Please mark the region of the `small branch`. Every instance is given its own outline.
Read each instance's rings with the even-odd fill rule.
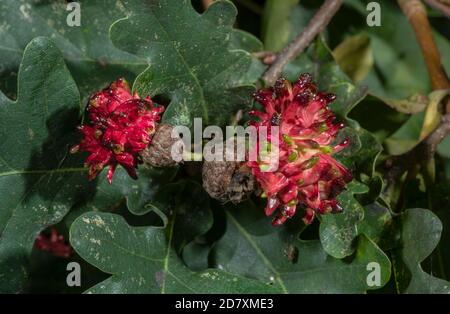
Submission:
[[[394,185],[401,177],[406,172],[412,169],[418,165],[420,165],[426,162],[432,158],[436,152],[438,146],[446,136],[450,135],[450,114],[446,114],[441,118],[441,122],[435,130],[419,144],[413,149],[407,153],[400,155],[388,160],[385,165],[387,171],[386,175],[387,179],[387,188]]]
[[[417,40],[421,48],[425,61],[433,88],[434,90],[441,89],[446,89],[450,88],[450,83],[442,64],[440,54],[433,38],[432,31],[425,8],[420,0],[398,0],[398,3],[405,15],[406,15],[412,26],[416,35]],[[450,112],[450,102],[448,102],[446,108],[446,112]]]
[[[252,53],[252,56],[259,59],[263,59],[268,56],[274,55],[277,54],[271,51],[259,51],[257,52]]]
[[[404,154],[388,160],[385,162],[387,185],[384,191],[388,193],[390,189],[396,185],[405,172],[407,173],[407,180],[417,176],[417,171],[433,158],[438,146],[446,136],[450,134],[450,101],[447,97],[447,104],[445,110],[448,114],[443,115],[439,124],[429,135],[412,150]],[[417,40],[421,48],[428,71],[432,86],[434,90],[450,88],[450,83],[441,62],[441,58],[433,37],[432,31],[425,8],[420,0],[397,0],[399,5],[411,24],[416,35]]]
[[[442,116],[441,122],[438,126],[422,143],[424,150],[424,156],[425,160],[429,160],[433,157],[436,151],[438,146],[446,136],[450,134],[450,113]]]
[[[268,69],[265,73],[262,78],[266,83],[268,85],[273,85],[280,75],[285,65],[296,58],[312,41],[318,34],[324,30],[343,3],[343,0],[326,0],[314,17],[311,20],[305,30],[296,37],[283,51],[278,54],[275,61]]]
[[[275,61],[277,57],[276,53],[275,53],[271,51],[261,51],[252,53],[252,54],[253,57],[261,60],[264,64],[269,65],[273,64]]]
[[[427,5],[436,10],[439,11],[448,18],[450,18],[450,6],[447,5],[437,0],[424,0],[427,4]]]

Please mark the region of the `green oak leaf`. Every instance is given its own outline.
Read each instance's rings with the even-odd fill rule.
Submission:
[[[156,208],[148,205],[157,199],[158,193],[170,183],[177,172],[177,168],[161,169],[154,169],[149,167],[141,166],[138,171],[138,180],[133,180],[121,166],[117,174],[115,172],[113,184],[109,184],[106,179],[106,170],[103,171],[97,182],[97,191],[94,199],[89,200],[88,207],[89,210],[96,210],[97,206],[101,206],[106,203],[119,202],[125,195],[127,208],[135,215],[143,215]]]
[[[367,35],[359,34],[347,38],[336,47],[333,49],[333,55],[340,67],[353,81],[358,82],[363,80],[371,69],[373,65],[373,58],[372,49],[370,43],[370,39]]]
[[[305,6],[304,2],[296,0],[280,1],[272,0],[266,2],[262,18],[262,38],[264,42],[266,50],[279,51],[283,49],[284,47],[303,31],[305,30],[309,22],[317,11],[318,7],[314,7]],[[323,33],[327,33],[328,30],[324,29]]]
[[[242,49],[246,51],[253,52],[258,52],[263,50],[263,45],[261,41],[250,33],[243,31],[239,29],[233,29],[233,31],[231,35],[230,49],[234,50],[237,49]]]
[[[210,246],[204,241],[192,241],[186,245],[183,249],[182,258],[186,265],[192,270],[203,270],[208,268],[208,259],[210,251]]]
[[[62,52],[68,67],[77,83],[83,99],[93,92],[108,85],[112,81],[119,77],[125,77],[131,80],[148,65],[145,60],[115,48],[109,38],[109,28],[112,23],[127,14],[120,1],[100,0],[79,0],[81,17],[81,26],[69,26],[66,21],[68,13],[66,1],[42,0],[1,0],[0,5],[0,87],[10,97],[15,97],[16,76],[24,48],[34,37],[43,36],[51,38]]]
[[[368,263],[373,262],[379,263],[381,272],[381,285],[386,284],[390,277],[390,262],[386,255],[368,238],[363,235],[358,238],[355,255],[345,261],[329,256],[318,240],[310,240],[306,241],[298,239],[298,235],[294,233],[286,227],[274,228],[270,225],[270,221],[264,216],[263,211],[248,203],[244,206],[237,208],[226,210],[227,229],[224,235],[217,243],[212,253],[216,267],[235,273],[267,282],[271,281],[276,288],[285,293],[361,293],[378,287],[368,287],[366,280],[368,274],[367,267]]]
[[[364,207],[354,198],[354,194],[367,193],[369,190],[367,186],[356,181],[353,181],[348,184],[347,189],[338,196],[338,200],[344,209],[342,213],[322,215],[319,234],[323,248],[327,253],[336,258],[343,258],[354,253],[355,247],[355,243],[358,233],[357,225],[364,219]]]
[[[431,85],[429,81],[426,66],[412,27],[403,13],[394,1],[380,1],[382,16],[382,27],[370,27],[365,23],[361,23],[354,31],[365,34],[370,37],[373,51],[374,62],[374,66],[369,74],[362,82],[369,86],[370,92],[380,97],[386,97],[392,99],[405,99],[417,93],[426,94],[430,92]],[[346,4],[354,8],[355,19],[357,16],[365,20],[368,13],[366,6],[371,0],[346,0]],[[450,45],[447,39],[438,32],[433,31],[433,37],[442,56],[450,55]],[[442,58],[443,65],[447,71],[450,70],[450,58]]]
[[[153,211],[156,215],[154,223],[156,223],[161,219],[163,223],[167,220],[165,214],[157,207],[152,204],[157,200],[161,190],[170,183],[177,172],[177,168],[163,169],[153,169],[142,166],[137,170],[138,176],[137,180],[132,179],[122,167],[117,167],[113,180],[113,184],[109,184],[106,178],[107,169],[104,169],[98,176],[94,184],[89,184],[86,176],[85,189],[78,191],[77,202],[72,208],[70,212],[64,219],[65,226],[69,229],[72,222],[83,213],[91,211],[113,212],[122,208],[126,209],[134,215],[141,216]]]
[[[325,250],[331,255],[337,258],[343,258],[350,255],[354,252],[357,236],[363,234],[372,240],[384,250],[394,248],[400,236],[396,231],[397,225],[394,219],[395,215],[387,208],[377,203],[373,203],[366,205],[355,199],[355,195],[368,192],[368,186],[354,181],[348,185],[348,190],[339,195],[338,199],[345,210],[341,213],[321,216],[321,222],[319,232],[321,242]]]
[[[437,271],[444,275],[442,262],[439,249],[445,249],[445,245],[436,250],[442,233],[442,224],[438,217],[429,210],[420,208],[408,209],[401,214],[394,214],[387,208],[375,203],[364,207],[364,219],[358,226],[359,233],[365,235],[374,241],[384,250],[390,253],[397,292],[402,293],[449,293],[450,282],[441,279],[431,275],[422,269],[422,265],[429,269],[434,266],[438,267]],[[428,256],[433,253],[434,260],[430,260]],[[443,219],[447,211],[442,211]],[[431,261],[433,265],[427,265]]]
[[[359,234],[364,234],[371,239],[385,251],[393,248],[397,245],[400,238],[400,235],[397,230],[398,226],[397,221],[393,218],[397,217],[388,208],[377,203],[372,203],[364,206],[364,219],[357,226]]]
[[[294,13],[300,0],[289,0],[285,1],[269,0],[265,2],[262,24],[262,35],[264,42],[265,49],[268,51],[281,51],[289,42],[290,36],[293,31],[297,31],[299,29],[294,28]]]
[[[238,29],[234,29],[231,36],[231,40],[229,48],[231,50],[244,50],[251,53],[261,52],[263,49],[263,45],[261,41],[250,33]],[[241,77],[242,81],[249,82],[256,82],[260,80],[263,74],[268,67],[258,59],[253,57],[251,60],[251,64],[248,69],[246,73]]]
[[[138,181],[132,180],[120,166],[117,170],[113,185],[107,184],[105,171],[99,175],[99,179],[88,183],[86,169],[81,166],[80,156],[68,154],[69,147],[76,141],[74,133],[79,122],[80,106],[80,96],[75,84],[64,63],[63,57],[53,42],[43,37],[38,37],[26,47],[19,73],[18,100],[13,102],[0,93],[0,134],[3,140],[0,144],[0,197],[4,200],[0,216],[0,292],[16,292],[24,290],[28,272],[29,258],[36,235],[48,226],[56,224],[71,210],[64,223],[68,224],[75,219],[77,215],[87,210],[109,211],[115,209],[117,205],[126,204],[132,213],[142,215],[150,211],[160,214],[155,208],[146,206],[155,198],[157,190],[171,179],[175,170],[158,171],[140,168]]]
[[[416,138],[417,128],[416,122],[421,119],[413,116],[404,128],[399,129],[398,122],[405,119],[400,119],[399,115],[393,115],[387,116],[382,113],[387,109],[383,105],[391,106],[403,112],[411,110],[415,112],[423,110],[424,105],[418,94],[426,95],[432,90],[422,53],[418,44],[412,27],[403,13],[394,2],[380,2],[382,14],[382,27],[369,27],[364,23],[352,30],[370,37],[374,59],[374,66],[368,76],[363,81],[369,88],[370,93],[378,97],[378,103],[371,103],[374,114],[370,114],[366,111],[357,118],[362,126],[371,125],[385,133],[387,128],[390,136],[394,129],[400,131],[387,141],[386,145],[390,153],[400,154],[412,148],[417,142]],[[346,0],[346,5],[354,9],[354,14],[365,20],[367,16],[366,4],[371,0]],[[450,45],[447,39],[439,32],[433,31],[433,37],[441,54],[445,56],[450,54]],[[450,58],[442,58],[442,63],[447,72],[450,70]],[[440,145],[438,149],[440,153],[445,151],[444,145]]]
[[[137,180],[131,179],[125,170],[119,166],[114,176],[113,184],[109,184],[106,179],[106,169],[101,173],[96,181],[96,187],[79,193],[80,203],[64,218],[65,227],[69,230],[72,223],[82,214],[90,211],[101,212],[110,212],[123,215],[132,225],[147,226],[167,226],[169,217],[176,211],[178,220],[172,242],[175,250],[179,253],[184,255],[185,246],[188,250],[197,242],[197,238],[209,231],[213,223],[212,213],[210,207],[210,200],[204,192],[202,186],[194,180],[183,180],[173,181],[178,169],[152,169],[144,167],[140,167]],[[127,211],[131,212],[131,216]]]
[[[177,252],[181,252],[187,244],[209,231],[213,224],[213,220],[209,196],[205,194],[202,185],[195,181],[183,179],[167,185],[161,188],[155,195],[154,200],[148,204],[152,208],[156,208],[167,217],[171,217],[176,213],[177,220],[175,224],[175,230],[172,243]]]
[[[283,73],[286,77],[292,81],[296,80],[300,73],[310,73],[318,84],[319,89],[327,92],[336,94],[337,98],[330,106],[333,111],[341,118],[345,118],[352,108],[366,96],[368,89],[364,86],[355,86],[348,77],[341,69],[334,59],[330,50],[324,41],[323,37],[319,37],[314,43],[310,45],[306,52],[302,54],[296,59],[286,66]]]
[[[404,293],[450,293],[450,282],[440,279],[429,274],[424,271],[421,266],[421,262],[424,261],[427,256],[431,254],[438,244],[441,237],[442,228],[442,224],[438,217],[428,210],[415,208],[406,210],[402,215],[400,219],[401,226],[401,245],[394,251],[393,260],[394,272],[398,291]]]
[[[272,293],[277,291],[268,284],[256,280],[252,280],[217,269],[209,269],[199,272],[190,271],[178,257],[172,245],[177,220],[176,213],[171,217],[166,228],[152,227],[130,227],[121,216],[107,213],[100,213],[90,212],[81,216],[73,223],[70,234],[71,243],[75,250],[86,260],[104,272],[112,274],[111,277],[87,290],[86,293],[246,293],[250,292],[259,293]]]
[[[441,278],[448,280],[450,279],[450,273],[447,266],[450,261],[450,247],[447,245],[450,240],[450,192],[450,178],[449,174],[445,175],[444,173],[445,169],[437,170],[436,184],[431,187],[429,193],[429,199],[431,199],[431,207],[433,212],[438,216],[442,223],[443,229],[440,241],[438,246],[429,258],[433,273]],[[447,159],[445,164],[450,165],[450,160]]]
[[[79,118],[80,98],[76,85],[65,65],[61,53],[50,40],[40,37],[32,41],[25,49],[18,77],[18,97],[16,101],[10,101],[0,92],[0,138],[0,193],[2,201],[2,209],[0,213],[0,292],[16,292],[21,290],[27,275],[28,257],[32,249],[36,235],[45,228],[60,221],[69,210],[83,184],[86,180],[86,173],[71,156],[67,156],[68,150],[68,141],[71,137]]]
[[[247,74],[253,63],[249,52],[236,48],[236,35],[232,27],[237,11],[230,1],[216,1],[201,15],[196,12],[188,0],[152,0],[148,1],[124,0],[124,5],[130,13],[127,17],[114,23],[111,28],[111,38],[114,44],[121,49],[148,60],[149,66],[136,80],[133,89],[143,95],[164,95],[172,100],[164,112],[163,121],[175,125],[192,125],[194,117],[202,117],[204,125],[213,124],[222,125],[230,121],[232,114],[241,109],[247,108],[254,88],[253,81]]]
[[[375,168],[375,163],[382,150],[382,146],[371,133],[360,127],[356,121],[348,119],[348,123],[351,127],[344,128],[338,135],[337,142],[347,139],[350,141],[349,146],[344,150],[335,155],[338,160],[353,171],[354,177],[362,173],[370,177],[374,176]]]

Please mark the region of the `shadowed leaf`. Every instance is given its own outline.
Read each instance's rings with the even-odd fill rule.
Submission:
[[[173,125],[192,125],[194,117],[202,117],[204,125],[211,124],[223,125],[228,122],[236,111],[248,107],[254,87],[255,79],[249,79],[247,74],[253,63],[249,52],[236,48],[235,32],[232,27],[237,11],[229,1],[216,1],[201,15],[196,12],[188,0],[153,0],[147,1],[127,0],[122,2],[131,14],[111,26],[111,39],[117,47],[147,60],[149,67],[136,80],[133,89],[143,95],[167,95],[171,100],[163,116],[163,121]]]
[[[130,227],[121,216],[112,214],[91,212],[83,215],[74,222],[71,229],[71,243],[75,249],[83,258],[103,271],[112,274],[110,278],[89,289],[86,293],[232,293],[264,293],[277,292],[274,288],[264,283],[254,280],[248,279],[216,269],[210,269],[199,272],[190,271],[179,259],[172,246],[176,215],[172,216],[166,229],[154,227]]]

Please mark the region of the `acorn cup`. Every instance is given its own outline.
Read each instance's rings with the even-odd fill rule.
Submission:
[[[158,125],[155,133],[153,136],[151,144],[147,146],[144,150],[139,153],[141,157],[143,162],[153,167],[161,168],[162,167],[172,167],[176,166],[179,162],[173,159],[173,153],[178,154],[182,154],[182,148],[180,145],[178,151],[173,152],[173,148],[175,150],[174,144],[175,144],[182,139],[176,134],[172,134],[173,126],[166,124]]]
[[[226,147],[226,142],[224,142],[223,157],[223,161],[204,161],[202,171],[203,187],[211,197],[225,203],[230,201],[234,204],[240,203],[249,197],[257,188],[255,178],[247,166],[245,161],[236,161],[233,154],[227,154]]]

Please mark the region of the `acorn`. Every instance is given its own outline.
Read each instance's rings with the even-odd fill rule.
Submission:
[[[225,203],[230,201],[234,204],[239,203],[248,198],[257,188],[255,178],[244,162],[240,161],[227,161],[225,158],[225,149],[223,161],[204,161],[202,171],[203,186],[207,193],[213,198]]]
[[[147,146],[144,150],[139,153],[141,157],[143,162],[153,167],[172,167],[176,166],[179,162],[172,158],[172,146],[176,143],[182,139],[178,135],[173,138],[172,135],[173,126],[166,124],[159,124],[154,135],[153,136],[151,144]],[[178,153],[182,153],[182,148],[180,145],[180,150]]]

